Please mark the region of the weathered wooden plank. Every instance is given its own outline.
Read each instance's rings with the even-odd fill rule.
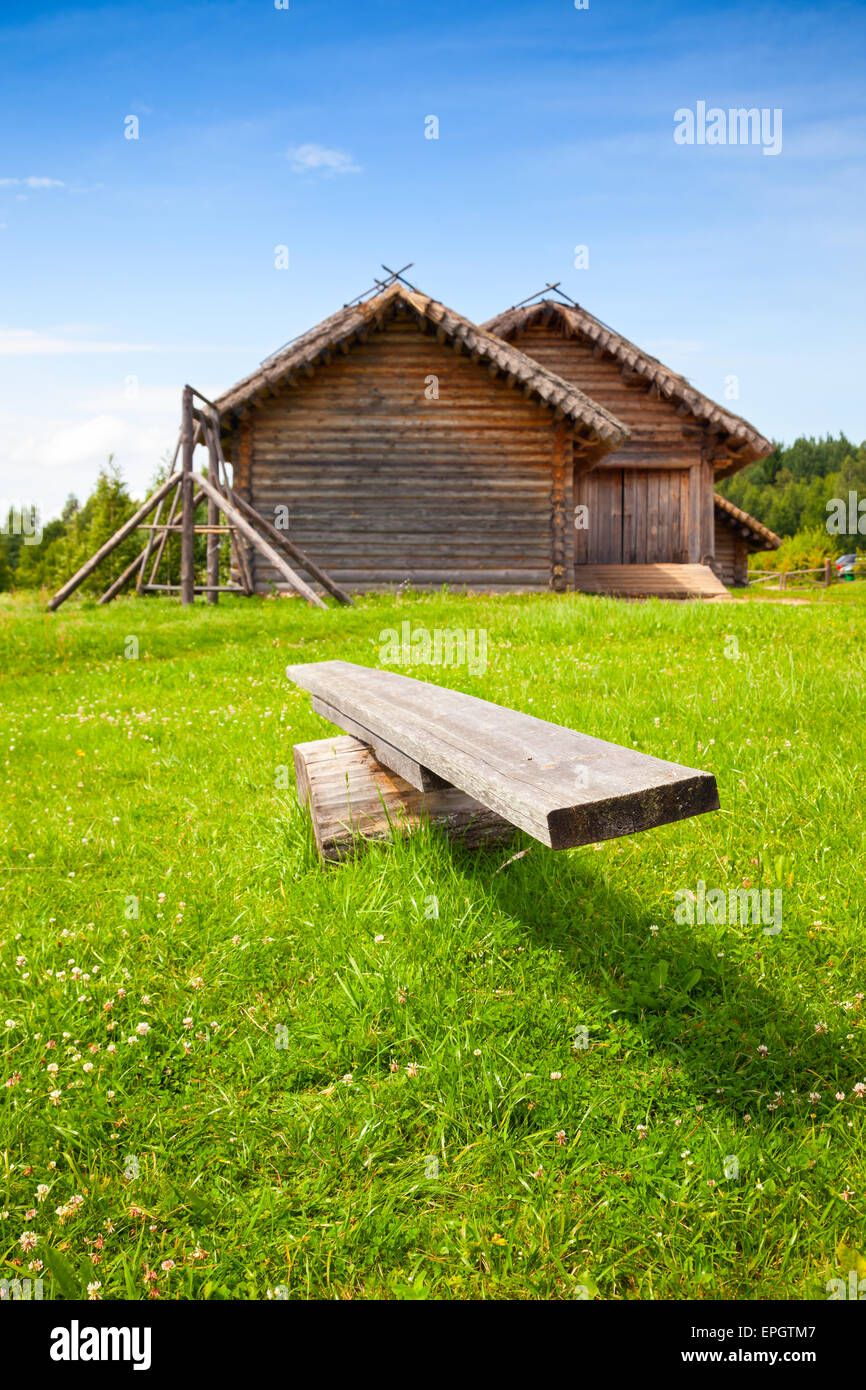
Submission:
[[[335,661],[288,667],[289,678],[488,807],[552,848],[564,848],[628,834],[718,808],[716,783],[712,774],[666,762],[458,692],[386,671]]]
[[[583,524],[575,533],[575,565],[586,563],[590,555],[592,529],[596,524],[596,477],[594,472],[578,472],[575,483],[575,492],[576,502],[586,508],[586,512],[581,518]]]
[[[336,575],[342,584],[371,582],[385,584],[437,585],[448,584],[457,587],[484,589],[489,586],[506,588],[510,585],[535,586],[541,590],[549,590],[549,570],[530,567],[505,569],[468,568],[459,569],[422,567],[417,568],[410,564],[405,567],[393,568],[362,562],[358,562],[332,568],[331,573]]]
[[[317,847],[324,860],[335,861],[352,858],[366,841],[414,832],[426,821],[443,828],[453,838],[471,848],[502,843],[514,837],[514,826],[454,787],[422,792],[410,786],[406,781],[380,764],[366,744],[351,736],[342,735],[296,745],[293,750],[298,798],[310,811]]]
[[[633,469],[623,469],[623,541],[622,560],[624,564],[632,564],[636,563],[637,547],[637,536],[636,532],[638,499],[637,494],[637,475]]]
[[[635,478],[636,500],[636,522],[635,526],[636,546],[636,563],[640,564],[647,563],[648,513],[648,473],[644,470],[638,470]]]
[[[370,746],[376,759],[385,767],[401,777],[414,788],[420,791],[443,789],[451,784],[395,747],[386,739],[370,731],[360,723],[317,696],[312,696],[311,703],[314,711],[364,743]]]
[[[649,562],[662,562],[671,560],[669,554],[661,547],[660,532],[660,503],[662,492],[660,485],[662,477],[659,473],[647,470],[646,475],[647,499],[647,552],[644,558]]]
[[[701,563],[714,556],[715,534],[714,472],[712,463],[705,459],[701,467],[701,542],[702,546]]]
[[[699,459],[690,470],[689,479],[689,529],[688,558],[690,563],[701,563],[703,554],[702,545],[702,498],[704,479],[704,465]]]
[[[602,473],[616,469],[622,469],[626,472],[637,469],[651,471],[687,470],[694,464],[694,450],[683,453],[679,458],[673,457],[666,448],[664,454],[656,458],[648,451],[641,455],[632,450],[626,459],[623,455],[624,451],[618,451],[594,463],[593,471]],[[664,441],[655,441],[657,446]]]

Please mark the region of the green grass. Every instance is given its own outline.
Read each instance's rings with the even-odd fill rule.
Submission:
[[[0,1276],[23,1276],[41,1258],[47,1298],[76,1294],[97,1280],[101,1298],[305,1298],[824,1298],[826,1281],[863,1264],[866,1168],[864,1005],[864,603],[858,586],[799,603],[629,604],[578,596],[491,599],[444,596],[365,599],[355,610],[310,611],[295,601],[226,601],[216,610],[129,598],[105,610],[71,604],[52,617],[28,599],[1,602],[3,778],[0,980],[4,1061],[1,1117]],[[293,743],[332,732],[284,677],[286,663],[337,657],[377,665],[380,632],[409,618],[415,626],[487,629],[488,670],[421,668],[414,673],[663,757],[715,771],[722,811],[641,835],[557,854],[525,838],[526,855],[496,873],[512,853],[454,850],[429,830],[342,867],[322,867],[285,776]],[[783,929],[676,922],[674,894],[706,885],[783,889]],[[36,1232],[36,1250],[22,1252],[22,1232]],[[728,1157],[737,1156],[739,1179],[724,1177]]]

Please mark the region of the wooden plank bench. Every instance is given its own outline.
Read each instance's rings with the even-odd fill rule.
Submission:
[[[710,773],[667,762],[462,693],[387,671],[367,668],[340,661],[288,666],[287,676],[313,696],[316,709],[374,751],[376,760],[426,796],[450,785],[555,850],[630,834],[719,808],[715,778]]]

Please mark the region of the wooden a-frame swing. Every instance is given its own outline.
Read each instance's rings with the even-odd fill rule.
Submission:
[[[310,578],[343,605],[352,605],[353,599],[292,541],[232,488],[221,444],[219,414],[214,404],[188,384],[183,392],[181,429],[168,477],[96,553],[53,595],[46,606],[54,612],[135,529],[148,531],[144,548],[98,599],[101,606],[110,602],[134,579],[138,594],[179,592],[182,605],[192,604],[196,594],[204,594],[208,603],[217,604],[220,592],[254,594],[250,553],[255,551],[274,569],[288,588],[314,607],[325,608],[323,600],[288,561],[305,570]],[[181,573],[179,585],[156,582],[168,540],[173,532],[181,535]],[[219,584],[221,539],[227,534],[239,583]],[[206,583],[196,584],[194,557],[194,535],[207,534]],[[208,449],[208,475],[193,472],[193,453],[200,442]],[[194,512],[203,500],[207,501],[207,523],[197,525]],[[167,521],[160,518],[171,497]],[[155,511],[153,522],[145,520]],[[176,467],[179,454],[182,468]]]

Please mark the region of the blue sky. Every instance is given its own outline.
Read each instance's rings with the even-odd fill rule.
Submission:
[[[176,435],[182,384],[216,395],[277,347],[370,285],[381,266],[416,262],[408,276],[423,289],[478,322],[558,278],[571,296],[719,400],[733,375],[740,395],[729,404],[774,438],[843,430],[858,441],[866,435],[863,340],[866,203],[866,9],[863,4],[640,3],[636,0],[538,0],[534,3],[294,0],[282,11],[271,0],[60,6],[4,0],[0,17],[0,496],[56,513],[70,489],[85,495],[110,450],[139,494]],[[674,112],[707,106],[782,109],[783,141],[777,157],[751,145],[677,145]],[[275,246],[288,246],[289,269],[275,268]],[[439,139],[424,138],[428,115],[439,117]],[[578,244],[589,247],[588,269],[573,266]],[[128,116],[138,117],[139,139],[125,139]]]

